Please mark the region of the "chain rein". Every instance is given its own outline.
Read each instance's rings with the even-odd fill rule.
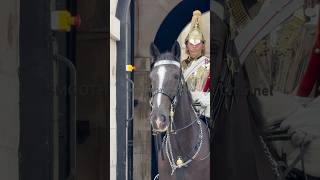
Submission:
[[[262,136],[259,136],[260,142],[262,144],[264,152],[268,160],[272,167],[271,167],[273,172],[276,176],[278,178],[280,177],[279,166],[279,165],[275,159],[273,157],[268,146],[264,140]]]

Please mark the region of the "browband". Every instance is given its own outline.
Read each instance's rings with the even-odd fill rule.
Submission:
[[[172,60],[157,60],[159,61],[154,64],[154,67],[162,65],[169,65],[170,64],[175,65],[180,68],[180,63],[176,61]]]

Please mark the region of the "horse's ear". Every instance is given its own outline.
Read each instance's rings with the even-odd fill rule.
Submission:
[[[176,41],[175,41],[172,47],[171,52],[179,61],[180,59],[181,53],[181,49],[179,43]]]
[[[157,58],[160,54],[160,52],[156,45],[152,42],[150,46],[150,53],[154,60],[155,58],[156,60],[156,56]]]

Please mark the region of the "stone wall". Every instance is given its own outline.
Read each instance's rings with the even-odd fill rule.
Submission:
[[[0,116],[1,114],[0,123],[0,179],[7,180],[19,180],[19,174],[18,148],[19,144],[19,80],[18,76],[19,58],[19,32],[20,0],[2,0],[0,3],[0,24],[1,22],[0,31],[0,87],[1,91],[0,96]]]

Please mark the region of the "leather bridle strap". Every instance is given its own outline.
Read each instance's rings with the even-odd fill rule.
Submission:
[[[155,63],[153,67],[156,67],[162,65],[174,65],[178,67],[179,69],[180,67],[180,63],[176,61],[172,60],[167,60],[163,59],[165,60],[159,60]],[[152,93],[152,100],[153,98],[153,97],[159,93],[164,95],[168,97],[171,101],[172,102],[173,102],[175,97],[176,97],[176,95],[172,97],[168,94],[170,93],[166,93],[162,87],[161,87],[157,89],[153,92]],[[178,88],[178,93],[179,91],[180,85]],[[182,77],[180,77],[179,82],[181,78]]]
[[[161,88],[157,89],[152,93],[152,98],[158,94],[159,94],[159,93],[164,95],[168,97],[170,100],[172,102],[175,96],[173,97],[170,96],[169,93],[167,93]]]
[[[180,168],[176,170],[176,180],[184,180],[185,178],[184,168]]]
[[[161,159],[164,160],[163,149],[162,143],[161,143],[162,141],[161,134],[157,134],[153,136],[155,137],[154,138],[155,144],[154,142],[156,151],[157,152],[161,151]],[[156,153],[156,156],[158,160],[158,153]]]
[[[176,61],[172,60],[159,60],[154,64],[153,68],[154,67],[162,65],[170,65],[168,64],[174,65],[180,68],[180,63]]]

